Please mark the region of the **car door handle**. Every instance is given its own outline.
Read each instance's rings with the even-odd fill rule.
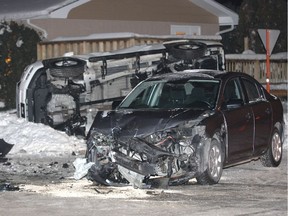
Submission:
[[[246,120],[248,121],[252,118],[252,114],[251,113],[247,113],[245,116]]]
[[[267,108],[265,111],[266,114],[270,114],[271,112],[270,108]]]

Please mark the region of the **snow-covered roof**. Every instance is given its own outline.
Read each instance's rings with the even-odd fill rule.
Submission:
[[[38,18],[45,17],[49,17],[53,16],[59,18],[67,17],[67,15],[71,9],[85,3],[90,0],[48,0],[50,1],[44,0],[0,0],[0,20],[20,20]]]

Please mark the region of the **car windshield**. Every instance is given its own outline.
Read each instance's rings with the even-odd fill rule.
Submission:
[[[190,79],[188,80],[174,81],[156,80],[152,80],[143,82],[134,89],[117,108],[121,109],[126,108],[132,109],[151,108],[171,109],[178,108],[213,109],[216,103],[219,86],[219,80],[203,79]]]

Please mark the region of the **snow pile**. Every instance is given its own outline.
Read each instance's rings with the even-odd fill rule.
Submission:
[[[25,121],[24,119],[19,119],[16,115],[16,113],[6,112],[0,112],[0,138],[2,138],[7,142],[14,145],[9,154],[14,154],[25,153],[34,155],[53,156],[60,156],[60,155],[84,152],[86,148],[86,145],[84,140],[77,139],[76,137],[67,135],[63,132],[57,131],[48,126]]]

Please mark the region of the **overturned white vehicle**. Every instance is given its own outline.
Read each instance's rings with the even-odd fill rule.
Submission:
[[[178,41],[169,41],[162,44],[142,45],[116,51],[83,55],[66,56],[38,61],[26,67],[20,80],[17,85],[17,111],[18,117],[27,119],[29,121],[46,124],[56,129],[65,131],[69,134],[85,136],[99,108],[99,104],[111,106],[112,101],[121,101],[130,91],[140,81],[160,73],[176,72],[180,70],[202,68],[220,70],[224,70],[225,60],[223,47],[218,41],[183,40]]]

